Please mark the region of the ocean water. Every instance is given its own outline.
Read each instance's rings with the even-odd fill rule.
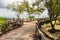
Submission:
[[[11,18],[16,18],[16,12],[9,10],[6,8],[0,8],[0,17]],[[36,12],[36,14],[31,14],[34,16],[36,17],[34,18],[44,18],[48,17],[48,11],[46,9],[42,14],[41,12],[39,16]],[[26,12],[24,12],[20,14],[20,18],[27,18],[28,17],[28,13]]]

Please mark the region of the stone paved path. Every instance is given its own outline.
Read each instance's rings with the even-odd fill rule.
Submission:
[[[35,31],[35,22],[25,22],[23,26],[11,31],[5,34],[1,37],[0,36],[0,40],[33,40],[33,38],[32,37]]]

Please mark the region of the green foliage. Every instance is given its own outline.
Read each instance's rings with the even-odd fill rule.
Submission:
[[[32,4],[32,6],[33,10],[35,5],[37,8],[36,10],[35,8],[35,12],[43,12],[44,10],[44,8],[40,8],[40,6],[39,8],[41,0],[36,0],[35,3]]]
[[[7,29],[7,28],[4,24],[6,23],[7,19],[2,17],[0,17],[0,31],[3,31]]]
[[[24,11],[25,7],[24,8],[23,4],[19,5],[18,6],[18,12],[21,13]]]
[[[16,1],[17,5],[13,4],[15,3],[9,4],[7,8],[17,12],[20,13],[24,11],[24,7],[23,4],[18,4]]]
[[[7,8],[12,10],[13,11],[17,11],[16,4],[15,6],[13,2],[12,4],[9,4]]]
[[[47,2],[46,0],[46,4],[45,4],[47,8],[49,13],[47,14],[49,14],[50,22],[52,29],[55,30],[54,27],[56,24],[57,17],[60,15],[60,0],[50,0]],[[52,19],[53,20],[55,21],[53,25]]]
[[[36,1],[36,2],[31,4],[32,7],[31,8],[28,2],[29,1],[24,1],[25,8],[29,15],[30,20],[31,18],[30,14],[33,14],[35,12],[42,12],[42,10],[45,10],[41,8],[39,6],[40,1]],[[36,9],[34,9],[35,6],[39,7]]]
[[[0,18],[0,25],[4,23],[6,23],[4,22],[8,19],[1,17]]]
[[[34,16],[29,16],[29,18],[34,18]]]
[[[35,12],[33,8],[29,8],[28,11],[29,14],[33,14]]]
[[[6,30],[7,30],[7,26],[3,24],[1,25],[0,26],[0,31],[2,31],[2,32]]]
[[[19,18],[20,15],[18,15],[24,11],[28,12],[29,15],[30,16],[30,14],[33,14],[34,12],[42,12],[44,9],[39,7],[39,4],[41,2],[41,0],[36,0],[36,2],[31,4],[31,6],[30,5],[29,2],[25,0],[21,4],[18,4],[18,2],[15,3],[12,3],[12,4],[8,5],[8,7],[6,8],[10,9],[18,13],[17,16]],[[37,6],[37,9],[34,9],[36,5]],[[15,4],[17,4],[16,6]],[[31,7],[31,6],[33,6]]]
[[[8,18],[0,17],[0,20],[6,20]]]
[[[51,16],[56,18],[56,17],[60,15],[60,0],[49,0],[49,2],[46,2],[46,6],[48,10],[50,16],[51,13]]]
[[[23,12],[25,7],[24,6],[22,2],[22,4],[18,4],[18,2],[16,2],[17,5],[14,4],[16,3],[13,3],[9,5],[8,6],[7,8],[12,10],[16,12],[17,14],[17,18],[19,18],[21,12],[22,13]]]

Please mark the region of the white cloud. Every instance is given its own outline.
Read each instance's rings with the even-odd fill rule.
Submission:
[[[16,16],[15,12],[10,11],[6,9],[0,8],[0,16],[2,16],[7,18],[11,17],[9,18],[15,17],[16,17]]]
[[[6,7],[7,5],[14,2],[16,0],[6,0],[2,1],[3,5],[4,3]]]
[[[21,0],[0,0],[0,7],[2,8],[3,7],[7,7],[7,5],[12,3],[16,1],[23,1]]]
[[[11,11],[8,11],[6,8],[0,8],[0,16],[1,16],[9,18],[16,17],[16,16],[15,12]],[[14,2],[15,1],[20,1],[20,2],[24,0],[0,0],[0,4],[1,2],[0,6],[3,7],[5,7],[9,4]],[[46,15],[47,11],[48,10],[45,10],[40,17],[40,18],[43,17],[47,17],[47,13]],[[26,19],[27,15],[28,14],[24,14],[20,16],[23,18],[25,17]],[[36,0],[28,0],[30,4],[31,3],[35,1]],[[42,4],[41,2],[41,6],[45,6]],[[39,17],[38,15],[37,17]]]
[[[0,0],[0,5],[1,7],[6,7],[7,5],[17,1],[22,2],[24,0]],[[33,0],[28,0],[30,4],[36,0],[31,1]],[[4,6],[2,6],[2,5],[3,5]]]

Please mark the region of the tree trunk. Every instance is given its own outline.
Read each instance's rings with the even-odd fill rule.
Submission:
[[[56,19],[53,20],[55,20],[54,27],[56,24]]]
[[[54,25],[52,21],[52,15],[50,15],[50,22],[52,30],[53,31],[55,31]]]
[[[20,15],[18,12],[17,17],[19,20]]]
[[[30,13],[29,16],[29,20],[32,21],[31,18]]]
[[[56,25],[56,21],[55,19],[55,23]]]

